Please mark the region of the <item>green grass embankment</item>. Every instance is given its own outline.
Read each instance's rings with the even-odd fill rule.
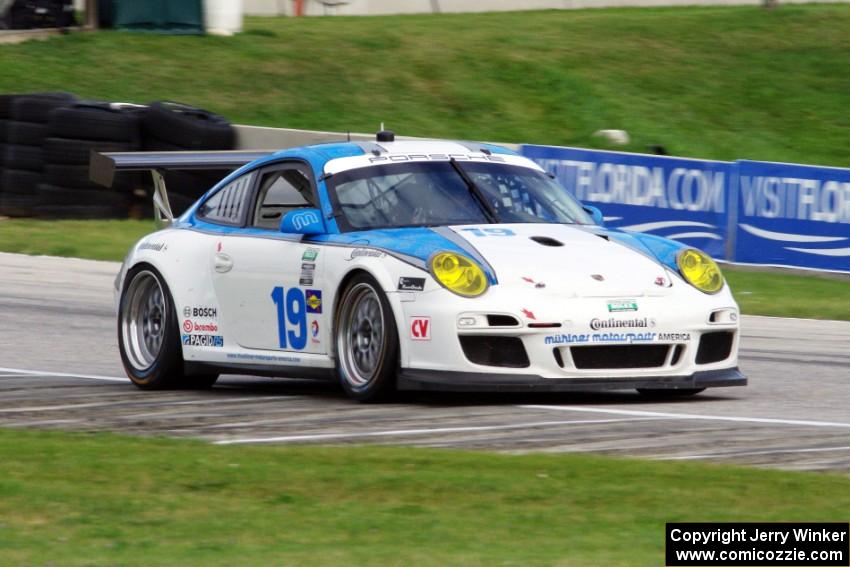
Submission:
[[[850,477],[668,462],[657,462],[574,455],[497,455],[492,453],[380,447],[220,447],[189,441],[0,429],[0,564],[7,565],[326,565],[663,565],[664,523],[676,521],[843,521],[850,507]]]
[[[662,144],[671,154],[718,159],[741,158],[849,166],[850,114],[846,111],[850,89],[850,5],[783,5],[771,12],[757,7],[709,7],[336,18],[248,18],[243,33],[230,38],[169,36],[110,31],[69,35],[39,42],[0,46],[0,92],[68,90],[85,97],[140,102],[162,99],[178,100],[214,110],[239,123],[336,131],[377,131],[379,123],[406,135],[586,146],[601,144],[590,135],[601,128],[623,128],[634,137],[629,150],[645,151],[649,144]]]

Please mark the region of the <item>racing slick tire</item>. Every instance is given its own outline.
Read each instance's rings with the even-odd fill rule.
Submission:
[[[705,390],[705,388],[679,389],[662,389],[638,388],[637,391],[642,395],[648,397],[666,398],[687,397],[698,394]]]
[[[150,265],[140,264],[129,271],[125,279],[119,304],[118,327],[118,339],[120,355],[127,374],[136,387],[145,390],[154,390],[184,388],[208,388],[216,381],[218,375],[187,376],[185,372],[177,316],[169,288],[159,272]]]
[[[399,363],[399,337],[391,306],[376,280],[369,274],[359,273],[350,280],[341,296],[335,318],[334,335],[336,346],[336,371],[342,387],[348,396],[359,401],[374,402],[390,398],[396,389],[396,379]]]

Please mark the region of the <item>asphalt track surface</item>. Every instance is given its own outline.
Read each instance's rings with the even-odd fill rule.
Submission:
[[[123,374],[116,343],[112,283],[119,264],[68,259],[0,254],[0,427],[100,431],[198,438],[221,444],[258,443],[365,443],[468,448],[515,452],[586,452],[658,459],[726,462],[788,469],[850,472],[850,323],[754,317],[744,317],[741,368],[750,377],[749,387],[711,390],[693,398],[676,400],[649,400],[631,392],[528,395],[412,394],[393,404],[365,405],[349,401],[334,384],[242,376],[222,378],[212,391],[140,392]]]

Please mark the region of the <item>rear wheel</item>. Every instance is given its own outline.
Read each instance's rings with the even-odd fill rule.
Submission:
[[[204,388],[212,386],[218,377],[214,375],[188,376],[184,373],[182,350],[180,343],[177,318],[170,292],[162,277],[153,267],[142,265],[131,270],[126,277],[119,308],[118,330],[120,354],[127,374],[138,388],[153,390],[185,387]]]
[[[336,319],[335,334],[337,357],[337,372],[342,386],[350,397],[363,401],[375,401],[387,398],[394,392],[398,367],[399,347],[398,333],[390,304],[374,278],[364,273],[354,277],[342,294]]]

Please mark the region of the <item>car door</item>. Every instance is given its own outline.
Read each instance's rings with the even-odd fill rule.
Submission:
[[[243,228],[223,235],[215,245],[212,262],[213,280],[224,320],[240,347],[249,349],[315,353],[327,353],[327,329],[323,300],[323,256],[318,246],[302,242],[302,236],[280,233],[280,220],[288,211],[315,206],[314,177],[308,165],[298,160],[276,164],[258,172],[253,182],[252,197]]]

